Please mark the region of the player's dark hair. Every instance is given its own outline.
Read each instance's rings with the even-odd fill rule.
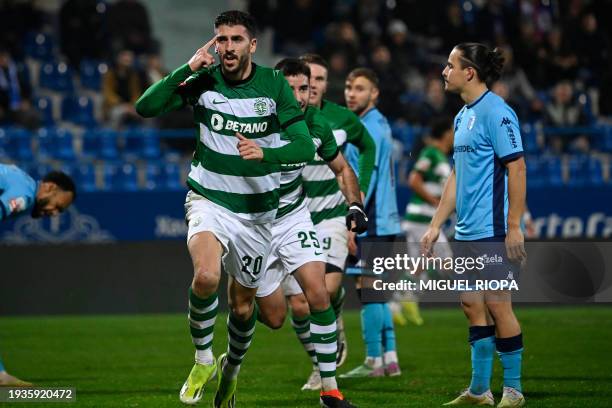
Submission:
[[[475,69],[480,80],[488,85],[490,85],[500,78],[503,66],[505,60],[501,51],[498,47],[492,50],[484,44],[472,42],[462,43],[455,46],[463,55],[460,57],[462,68],[471,67]]]
[[[311,73],[309,66],[303,61],[297,58],[285,58],[280,61],[276,64],[275,69],[279,70],[283,73],[285,77],[292,76],[304,75],[310,79]]]
[[[239,25],[244,26],[248,33],[251,39],[257,37],[257,24],[254,18],[248,13],[243,11],[235,10],[230,10],[223,12],[217,16],[214,23],[214,27],[217,28],[222,25],[234,26]]]
[[[74,181],[66,174],[60,171],[51,171],[43,177],[42,182],[48,182],[53,183],[59,187],[62,190],[66,192],[71,192],[73,195],[73,200],[76,199],[76,187]]]
[[[441,140],[446,131],[453,128],[453,120],[449,117],[441,117],[435,119],[431,121],[430,125],[430,129],[429,136],[433,139],[437,140]]]
[[[308,53],[301,56],[300,60],[308,64],[314,64],[322,66],[323,66],[328,72],[330,67],[328,63],[324,58],[317,54],[313,53]]]
[[[372,69],[361,67],[352,70],[347,76],[347,80],[353,80],[359,77],[364,77],[369,81],[377,88],[379,88],[379,80],[377,75]]]

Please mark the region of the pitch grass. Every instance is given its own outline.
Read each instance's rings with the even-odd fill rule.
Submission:
[[[11,372],[40,386],[76,388],[77,402],[72,404],[4,404],[0,406],[143,407],[179,407],[178,392],[194,360],[185,315],[143,315],[138,316],[52,317],[0,318],[0,349],[6,365]],[[521,308],[516,311],[523,325],[526,349],[524,357],[524,386],[530,407],[608,407],[612,398],[612,307],[584,308]],[[424,310],[425,325],[419,328],[411,326],[397,328],[399,355],[403,373],[401,377],[374,379],[341,380],[340,385],[346,396],[360,407],[423,407],[438,406],[454,397],[469,381],[470,371],[466,324],[460,309],[450,308]],[[287,321],[285,327],[275,332],[259,325],[239,378],[237,405],[241,407],[317,407],[317,392],[301,392],[300,388],[310,372],[310,365]],[[349,341],[349,357],[341,373],[362,362],[363,352],[358,312],[347,312],[345,318]],[[225,316],[218,316],[214,349],[218,354],[226,347]],[[492,388],[498,401],[501,388],[501,370],[496,358]],[[211,406],[213,389],[209,387],[201,406]]]

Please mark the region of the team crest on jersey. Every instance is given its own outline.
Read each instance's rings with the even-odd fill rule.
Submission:
[[[477,117],[473,116],[469,118],[467,126],[468,130],[472,130],[473,127],[475,122],[476,118]]]
[[[254,110],[257,115],[262,116],[266,115],[268,112],[268,106],[267,101],[263,98],[259,98],[255,100],[254,105]]]
[[[9,201],[10,212],[12,213],[16,213],[25,210],[26,206],[26,202],[24,197],[16,197],[18,198],[14,198]]]

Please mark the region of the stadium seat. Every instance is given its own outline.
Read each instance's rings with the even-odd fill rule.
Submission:
[[[39,112],[41,113],[42,117],[42,122],[43,126],[52,126],[55,124],[55,120],[53,116],[53,106],[51,98],[47,97],[39,97],[34,100],[34,105]]]
[[[31,177],[32,177],[36,180],[42,180],[46,174],[47,174],[54,169],[48,164],[42,163],[35,163],[37,164],[33,165],[29,173]]]
[[[547,183],[552,186],[560,186],[564,184],[563,175],[562,163],[560,158],[556,156],[551,157],[547,158],[544,164],[544,168],[546,169]]]
[[[27,161],[31,161],[34,156],[32,146],[32,135],[28,130],[21,128],[4,128],[6,140],[5,147],[4,147],[7,157],[12,160]]]
[[[405,154],[409,154],[412,148],[415,139],[415,135],[412,127],[405,123],[401,122],[394,122],[392,128],[392,133],[393,137],[394,137],[402,142]]]
[[[540,148],[538,144],[537,137],[537,131],[536,127],[529,123],[527,123],[522,126],[521,130],[523,146],[526,153],[536,153],[540,152]]]
[[[1,127],[0,128],[0,159],[10,159],[10,155],[8,151],[8,146],[9,142],[7,133],[5,129]]]
[[[601,186],[603,183],[603,169],[601,161],[598,158],[590,156],[581,155],[572,157],[569,160],[569,177],[568,184],[574,186]]]
[[[118,136],[116,131],[112,129],[103,128],[101,129],[87,129],[83,135],[82,156],[85,158],[97,159],[114,160],[118,159],[119,155],[117,145]]]
[[[64,160],[74,160],[76,156],[74,146],[74,138],[72,132],[66,129],[61,128],[56,130],[55,135],[55,157]]]
[[[40,128],[36,134],[37,148],[37,159],[42,160],[50,159],[54,157],[55,141],[55,135],[56,129],[52,127],[48,128]]]
[[[139,190],[138,175],[138,169],[134,164],[130,163],[124,163],[119,165],[115,173],[112,181],[112,185],[114,190],[125,191],[135,191]]]
[[[542,162],[538,156],[534,155],[529,155],[525,158],[527,169],[527,176],[528,186],[533,187],[540,187],[546,184],[546,180],[543,173],[543,169]]]
[[[159,158],[161,153],[160,150],[160,144],[159,137],[155,129],[147,128],[132,128],[125,131],[123,135],[125,140],[124,152],[128,157],[133,156],[137,158],[154,159]]]
[[[41,65],[39,76],[39,81],[40,87],[53,91],[64,93],[72,93],[74,90],[73,75],[73,69],[63,62],[58,63],[52,62],[48,62]]]
[[[49,61],[53,58],[54,44],[53,38],[48,34],[41,32],[30,32],[24,37],[23,48],[25,55],[38,60],[45,61]]]
[[[96,178],[96,171],[94,165],[90,163],[82,163],[75,167],[74,177],[79,190],[86,191],[97,191]]]
[[[147,190],[157,190],[165,188],[163,184],[164,179],[160,165],[151,163],[146,163],[144,170],[144,177],[145,181],[144,188]]]
[[[94,104],[91,98],[84,96],[73,96],[67,97],[62,101],[62,120],[68,121],[81,126],[88,127],[96,126],[96,121],[94,113]]]
[[[185,186],[182,179],[181,168],[177,163],[166,163],[163,168],[164,172],[164,187],[170,190],[184,190]]]
[[[80,82],[81,86],[85,89],[92,90],[98,92],[101,90],[102,76],[108,69],[107,64],[99,61],[87,60],[83,60],[80,64],[79,70]]]

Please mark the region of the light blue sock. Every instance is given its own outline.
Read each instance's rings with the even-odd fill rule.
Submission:
[[[496,339],[497,350],[503,369],[503,382],[505,387],[510,387],[522,392],[521,381],[522,356],[523,350],[522,333],[516,336],[508,338],[500,338]]]
[[[382,305],[381,303],[367,303],[362,306],[361,317],[361,322],[363,338],[366,345],[366,357],[382,357],[382,333],[384,317]]]
[[[5,371],[5,367],[4,366],[1,357],[0,359],[0,372]]]
[[[472,376],[469,390],[472,394],[479,395],[490,389],[490,381],[492,374],[493,357],[495,350],[495,339],[494,335],[495,331],[495,326],[472,326],[470,329],[470,336],[472,371]]]
[[[392,313],[388,304],[384,302],[383,307],[383,312],[384,316],[383,325],[383,347],[385,352],[396,351],[396,343]]]

